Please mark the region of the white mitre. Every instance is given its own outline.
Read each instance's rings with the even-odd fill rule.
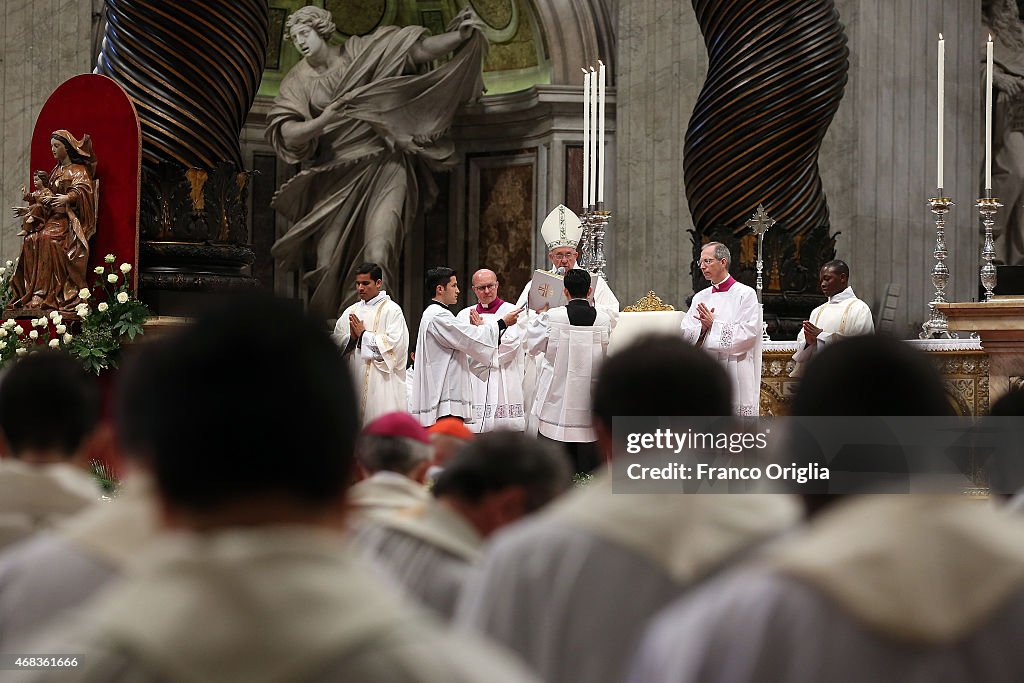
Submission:
[[[548,214],[541,227],[541,235],[545,242],[549,252],[557,248],[566,247],[576,249],[583,234],[583,226],[578,216],[572,210],[561,204]]]

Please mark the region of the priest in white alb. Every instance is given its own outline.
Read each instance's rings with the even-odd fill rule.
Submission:
[[[731,258],[730,250],[722,243],[710,242],[702,248],[698,264],[704,276],[713,285],[695,294],[681,325],[684,339],[708,352],[722,363],[733,384],[733,413],[742,416],[759,416],[762,332],[762,312],[754,289],[735,280],[729,273]]]
[[[441,418],[448,416],[457,417],[468,423],[474,422],[471,377],[468,363],[470,358],[481,364],[489,364],[498,346],[499,338],[518,318],[518,313],[514,310],[499,318],[496,325],[485,324],[482,318],[474,310],[470,314],[470,324],[458,320],[449,308],[457,303],[459,294],[456,272],[448,267],[435,267],[426,272],[426,290],[432,293],[432,298],[421,317],[416,346],[416,366],[409,411],[424,426],[431,426]]]
[[[490,363],[483,365],[470,361],[472,375],[474,421],[469,428],[478,433],[502,429],[520,431],[525,430],[525,417],[523,405],[523,379],[525,360],[519,326],[512,326],[503,333]],[[457,318],[466,324],[471,322],[471,313],[475,311],[487,324],[497,325],[497,319],[516,309],[515,305],[502,299],[498,292],[500,284],[495,273],[487,268],[475,272],[471,281],[478,303],[461,310]]]
[[[361,418],[364,425],[387,413],[407,410],[406,369],[409,333],[403,311],[382,288],[382,269],[375,263],[364,263],[357,268],[355,283],[358,301],[344,310],[336,324],[333,337],[348,358],[356,389]]]
[[[822,292],[829,300],[813,310],[809,319],[804,321],[797,337],[798,350],[792,357],[797,364],[790,376],[797,377],[802,375],[807,362],[826,345],[850,336],[874,334],[873,320],[869,306],[857,297],[849,283],[849,266],[841,260],[833,260],[824,264],[819,271],[819,285]]]

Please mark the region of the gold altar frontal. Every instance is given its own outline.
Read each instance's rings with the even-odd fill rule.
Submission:
[[[978,339],[954,339],[950,340],[910,340],[906,342],[924,352],[934,361],[942,376],[947,398],[957,415],[986,415],[989,411],[989,358]],[[762,351],[762,370],[760,396],[760,415],[780,416],[789,414],[789,405],[799,380],[790,376],[795,364],[791,357],[797,350],[796,342],[765,342]]]

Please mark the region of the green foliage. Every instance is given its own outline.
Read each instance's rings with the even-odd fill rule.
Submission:
[[[109,253],[105,258],[105,265],[93,268],[96,279],[92,287],[79,290],[80,302],[75,311],[80,321],[76,324],[65,320],[59,312],[53,310],[48,317],[31,320],[29,330],[10,319],[0,325],[0,367],[19,356],[39,348],[51,347],[65,350],[81,361],[86,369],[98,375],[104,370],[117,367],[123,339],[133,340],[144,332],[144,324],[151,314],[150,310],[129,291],[128,278],[132,266],[125,263],[115,268],[116,257]],[[9,280],[14,268],[9,264],[6,271],[0,273],[0,303],[6,306],[10,298]],[[71,326],[78,328],[73,334]]]
[[[90,470],[99,483],[104,493],[110,496],[114,496],[118,491],[120,482],[112,473],[105,463],[99,460],[92,460],[90,463]]]

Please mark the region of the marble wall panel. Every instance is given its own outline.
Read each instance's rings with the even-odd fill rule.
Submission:
[[[0,6],[0,34],[4,38],[0,62],[0,119],[3,123],[3,135],[0,139],[0,206],[7,207],[20,203],[19,187],[29,184],[29,144],[37,115],[48,96],[58,85],[72,76],[91,71],[95,10],[102,6],[102,0],[5,0]],[[20,253],[21,239],[15,235],[19,228],[5,207],[0,222],[0,260],[13,259]]]

